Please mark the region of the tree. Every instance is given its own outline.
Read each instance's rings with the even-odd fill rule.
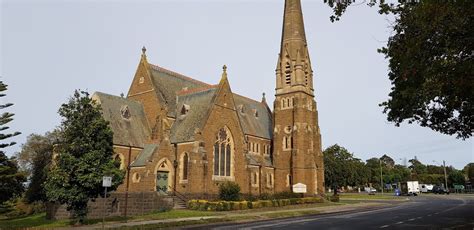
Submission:
[[[61,141],[55,150],[55,155],[53,165],[45,183],[46,195],[50,201],[57,202],[67,205],[67,210],[72,211],[73,217],[78,219],[81,224],[87,215],[87,204],[90,198],[92,200],[102,194],[103,190],[102,183],[102,177],[107,175],[112,177],[112,186],[109,191],[115,190],[123,181],[124,171],[119,170],[119,163],[113,159],[113,134],[108,122],[103,119],[100,106],[92,100],[87,92],[76,90],[72,98],[60,107],[59,113],[63,119],[61,123],[62,136]]]
[[[17,154],[17,158],[22,169],[23,170],[28,173],[30,182],[26,190],[25,195],[26,201],[29,203],[36,201],[45,201],[47,200],[43,185],[46,180],[47,174],[52,160],[54,144],[59,142],[61,134],[59,130],[55,130],[52,132],[48,132],[44,135],[32,134],[27,137],[26,143],[22,145],[21,151]]]
[[[386,3],[380,0],[379,7],[379,14],[392,14],[396,17],[393,25],[394,33],[389,37],[387,45],[379,50],[389,61],[389,78],[392,84],[392,88],[388,100],[380,104],[387,116],[387,120],[398,126],[405,121],[409,123],[415,122],[422,126],[447,135],[455,135],[459,138],[466,139],[472,136],[474,129],[474,75],[474,61],[472,51],[474,47],[474,16],[474,4],[468,0],[452,1],[405,1],[399,0],[398,3]],[[325,0],[334,11],[331,21],[337,21],[354,1],[339,1]],[[376,0],[371,0],[367,5],[372,6],[376,5]]]
[[[464,172],[464,174],[468,181],[470,181],[471,184],[474,184],[474,163],[470,163],[466,165],[463,170]]]
[[[5,148],[17,144],[14,142],[10,142],[8,143],[0,143],[0,204],[19,194],[23,193],[23,184],[26,180],[25,175],[18,170],[18,166],[16,160],[13,158],[8,158],[3,150]],[[0,141],[4,141],[4,140],[20,134],[20,132],[4,133],[5,129],[6,130],[10,128],[5,125],[13,120],[14,113],[5,112],[0,115]],[[0,80],[0,98],[6,96],[3,92],[7,90],[7,86]],[[0,109],[4,109],[9,107],[13,105],[12,103],[9,103],[0,105]]]
[[[386,166],[386,167],[391,169],[392,168],[395,166],[395,161],[389,156],[385,154],[379,159],[383,162],[381,163]]]
[[[414,159],[410,159],[409,162],[412,164],[409,167],[414,175],[415,177],[422,174],[427,174],[427,167],[422,163],[418,160],[417,161],[416,156]],[[415,179],[417,178],[412,178]]]
[[[448,175],[448,186],[450,187],[454,187],[454,185],[464,185],[465,183],[465,178],[462,171],[460,170],[454,169],[450,171]]]
[[[323,151],[325,168],[325,183],[330,186],[336,189],[341,186],[352,186],[361,185],[367,182],[367,172],[365,169],[363,162],[356,158],[345,148],[336,144],[329,147]]]

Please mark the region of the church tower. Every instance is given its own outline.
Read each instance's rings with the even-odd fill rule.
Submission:
[[[280,54],[279,53],[276,69],[276,90],[274,106],[273,156],[276,176],[275,184],[276,192],[291,191],[293,185],[300,183],[306,185],[306,195],[324,194],[324,169],[321,142],[321,137],[318,122],[318,115],[316,103],[314,98],[313,75],[306,39],[301,4],[300,0],[285,0],[283,25]]]

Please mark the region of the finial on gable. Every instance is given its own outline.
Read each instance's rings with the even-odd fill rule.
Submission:
[[[260,102],[265,103],[266,103],[266,99],[265,95],[266,95],[264,91],[262,94],[262,101]]]
[[[222,79],[227,78],[227,66],[225,65],[221,68],[223,68]]]
[[[142,49],[142,54],[145,55],[146,55],[146,52],[147,50],[145,46],[143,46]]]

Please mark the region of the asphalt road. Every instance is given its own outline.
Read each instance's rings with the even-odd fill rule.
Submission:
[[[296,229],[365,229],[465,229],[474,230],[474,196],[440,195],[411,197],[411,201],[392,207],[375,210],[354,212],[352,213],[324,215],[318,215],[263,221],[233,225],[229,225],[207,226],[207,229]]]

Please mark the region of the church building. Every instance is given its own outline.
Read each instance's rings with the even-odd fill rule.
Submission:
[[[267,80],[275,82],[275,99],[272,110],[268,105],[264,94],[261,100],[254,100],[232,92],[224,65],[220,81],[216,84],[208,84],[148,62],[145,48],[143,48],[140,61],[126,96],[115,96],[99,92],[94,93],[92,97],[102,108],[103,117],[110,122],[110,126],[114,133],[114,149],[116,158],[127,173],[123,184],[118,187],[118,192],[156,192],[164,195],[175,192],[190,197],[207,197],[217,195],[219,184],[230,180],[239,184],[242,193],[255,195],[291,191],[297,187],[307,196],[322,195],[324,191],[324,169],[317,106],[314,96],[313,73],[307,45],[300,0],[285,0],[284,17],[280,53],[277,62],[275,76]]]

